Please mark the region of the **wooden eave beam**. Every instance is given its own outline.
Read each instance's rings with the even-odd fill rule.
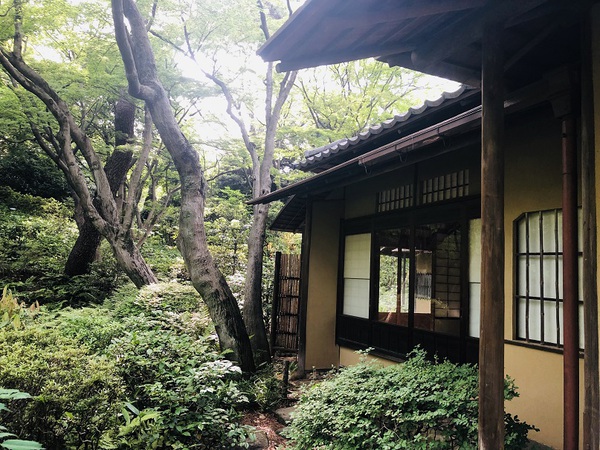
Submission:
[[[410,54],[405,53],[378,58],[392,66],[398,66],[427,73],[433,75],[463,83],[473,87],[481,88],[481,71],[461,66],[445,61],[438,61],[434,64],[423,64],[413,61]]]
[[[418,18],[433,15],[468,10],[484,6],[487,0],[438,0],[434,2],[429,2],[421,0],[411,0],[403,2],[399,5],[392,8],[379,8],[357,14],[353,14],[343,13],[331,19],[330,24],[332,26],[349,27],[360,26],[366,23],[372,24],[389,23],[399,22],[408,19]]]

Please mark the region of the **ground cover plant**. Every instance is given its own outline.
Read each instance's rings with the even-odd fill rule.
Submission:
[[[303,394],[291,425],[286,435],[293,440],[293,448],[300,450],[323,449],[477,449],[478,381],[477,367],[470,365],[459,365],[448,362],[430,362],[423,350],[414,351],[405,364],[381,367],[364,361],[358,365],[344,369],[330,379],[311,387]],[[523,449],[528,441],[527,435],[534,427],[509,414],[505,414],[506,436],[505,449]],[[509,400],[518,395],[514,382],[507,378],[505,385],[505,399]]]

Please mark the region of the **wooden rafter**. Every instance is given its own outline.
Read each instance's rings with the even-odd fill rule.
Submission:
[[[451,26],[440,31],[437,36],[426,44],[412,52],[411,58],[414,64],[426,69],[436,63],[454,55],[466,46],[481,39],[485,25],[484,17],[488,14],[503,22],[511,16],[523,14],[542,4],[546,0],[506,0],[501,2],[495,2],[488,8],[477,9],[464,15],[462,19],[456,22]]]
[[[423,71],[427,70],[427,73],[441,77],[461,82],[473,87],[481,87],[481,71],[461,66],[445,61],[439,61],[432,65],[422,65],[418,62],[412,61],[410,54],[405,53],[379,58],[391,66],[399,66],[419,71]]]

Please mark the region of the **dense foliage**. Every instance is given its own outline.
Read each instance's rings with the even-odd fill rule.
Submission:
[[[18,403],[2,416],[3,424],[20,437],[37,440],[50,449],[78,448],[95,449],[203,448],[208,449],[228,448],[245,443],[252,431],[239,423],[241,411],[252,403],[269,401],[280,388],[269,373],[253,379],[242,379],[240,369],[218,352],[210,320],[195,291],[191,286],[178,283],[165,283],[138,290],[130,285],[123,286],[101,306],[76,309],[66,308],[56,312],[30,311],[21,307],[19,326],[0,327],[0,386],[29,392],[32,397],[28,403]]]
[[[69,278],[64,275],[63,268],[67,257],[77,235],[77,229],[72,218],[72,211],[69,205],[50,198],[45,198],[17,192],[5,186],[0,186],[0,246],[3,250],[0,260],[0,286],[9,284],[15,292],[19,294],[20,301],[28,303],[79,305],[93,303],[99,303],[119,285],[122,277],[117,270],[116,265],[108,248],[102,248],[101,253],[105,256],[94,265],[90,274]]]
[[[477,448],[478,378],[476,367],[471,365],[459,365],[448,362],[429,362],[424,351],[415,351],[405,364],[382,367],[364,362],[358,365],[344,369],[332,378],[313,387],[304,393],[288,433],[296,449],[472,449]],[[506,436],[505,448],[517,450],[526,447],[528,431],[536,428],[505,413]],[[507,378],[505,385],[505,399],[509,400],[518,395],[514,382]]]

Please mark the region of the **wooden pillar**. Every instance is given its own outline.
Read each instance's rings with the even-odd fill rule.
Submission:
[[[309,278],[309,268],[312,225],[312,200],[306,200],[306,212],[304,228],[302,237],[301,256],[300,283],[300,291],[298,317],[298,374],[303,377],[306,367],[307,319],[308,294]]]
[[[564,417],[563,448],[567,450],[578,448],[579,436],[579,338],[578,315],[578,261],[577,236],[578,232],[577,217],[577,151],[575,131],[575,119],[571,114],[562,119],[562,139],[563,191],[562,198],[563,220],[563,344],[564,400]]]
[[[597,234],[595,168],[594,95],[592,45],[593,39],[592,12],[587,10],[583,17],[582,30],[581,104],[581,162],[583,238],[583,269],[582,278],[583,284],[585,352],[584,367],[584,389],[583,440],[584,450],[600,449],[600,411],[598,333],[597,254]]]
[[[482,174],[481,188],[482,238],[481,307],[479,361],[479,449],[483,450],[504,449],[504,273],[505,269],[504,222],[504,154],[502,149],[504,130],[503,46],[502,42],[503,24],[491,18],[485,26],[482,42]]]

